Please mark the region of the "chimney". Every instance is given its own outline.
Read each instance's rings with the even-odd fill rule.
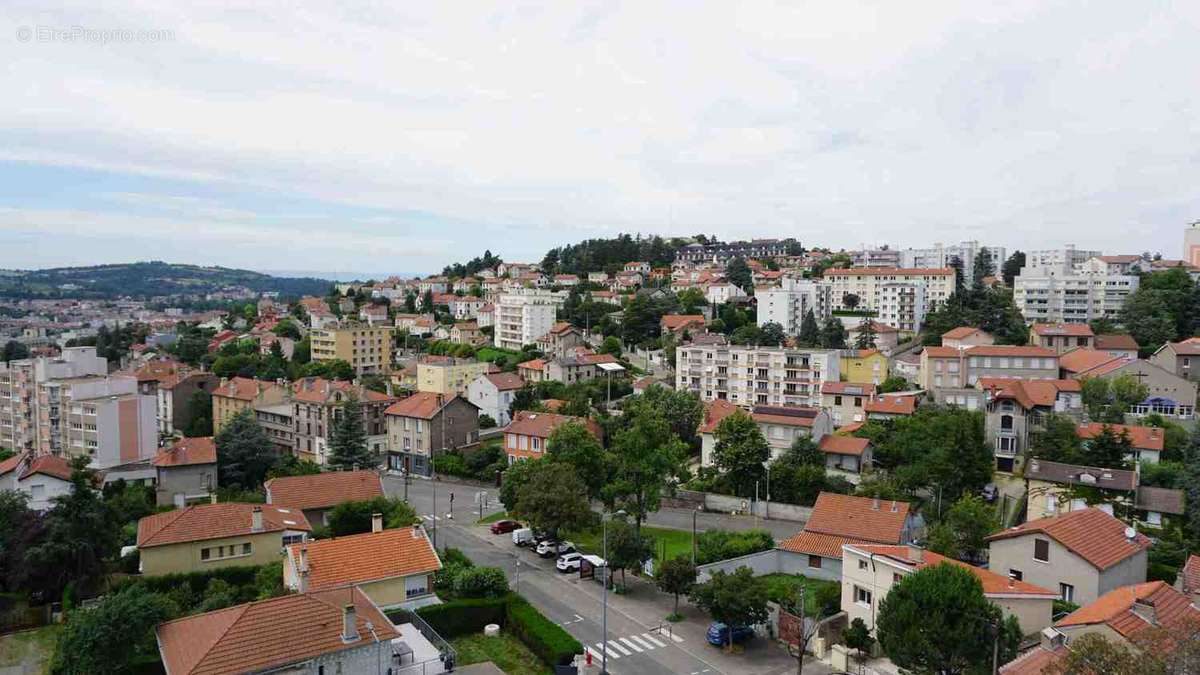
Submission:
[[[372,533],[377,533],[382,532],[383,528],[383,517],[382,513],[372,513]]]
[[[907,545],[908,551],[908,558],[918,564],[922,563],[924,560],[924,549],[912,544]]]
[[[343,610],[343,629],[341,638],[344,643],[351,643],[357,641],[359,638],[356,622],[356,607],[352,604],[345,604]]]
[[[876,498],[873,499],[872,504],[872,510],[878,511],[880,508],[880,499],[876,497]]]
[[[252,513],[252,531],[257,532],[261,532],[263,529],[263,519],[262,508],[259,506],[254,506]]]
[[[1010,571],[1008,578],[1008,586],[1010,589],[1015,587],[1016,578],[1014,573]]]
[[[420,539],[422,534],[420,525],[412,525],[412,533],[413,539]]]
[[[210,504],[216,504],[218,503],[218,499],[217,494],[214,492],[210,494]]]

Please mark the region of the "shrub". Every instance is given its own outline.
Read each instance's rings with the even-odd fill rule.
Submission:
[[[520,596],[514,594],[509,596],[506,615],[508,631],[518,637],[532,652],[549,665],[565,665],[570,663],[576,654],[584,653],[582,645],[559,625],[550,621]]]
[[[507,600],[503,598],[472,598],[456,600],[438,605],[431,605],[419,608],[415,613],[423,619],[442,637],[449,639],[463,635],[481,632],[486,625],[491,624],[505,625]],[[398,619],[397,623],[404,622]]]
[[[334,507],[327,516],[329,531],[334,536],[346,536],[354,534],[371,532],[372,516],[376,512],[383,514],[385,528],[403,527],[421,522],[412,508],[402,500],[393,498],[377,497],[370,500],[343,502]]]
[[[507,595],[509,591],[508,583],[504,571],[496,567],[468,567],[461,570],[453,581],[454,593],[461,598],[501,598]]]
[[[481,414],[479,418],[479,427],[482,429],[488,429],[493,428],[497,426],[496,420],[489,415],[485,414]]]
[[[438,454],[434,459],[434,469],[437,473],[442,474],[464,477],[469,477],[470,475],[463,457],[456,451],[451,451]]]
[[[759,529],[739,532],[733,532],[726,530],[710,530],[699,535],[697,539],[697,564],[701,565],[769,550],[774,547],[774,539],[768,531]]]

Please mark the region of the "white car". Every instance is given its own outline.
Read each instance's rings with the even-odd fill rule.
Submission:
[[[539,543],[535,550],[538,555],[545,558],[572,552],[576,550],[572,542],[558,542],[551,540],[546,540]]]
[[[556,562],[556,569],[561,572],[579,571],[581,565],[582,555],[578,553],[573,552],[559,556]]]

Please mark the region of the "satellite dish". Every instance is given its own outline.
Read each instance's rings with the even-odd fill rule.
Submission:
[[[1124,534],[1126,538],[1131,540],[1135,538],[1137,533],[1133,527],[1126,527],[1124,530]]]

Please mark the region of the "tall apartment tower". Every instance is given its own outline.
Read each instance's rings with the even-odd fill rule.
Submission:
[[[520,350],[523,345],[534,343],[551,329],[556,319],[557,298],[549,291],[534,289],[521,289],[500,295],[496,307],[494,319],[494,346],[505,349]]]
[[[829,284],[820,281],[783,277],[780,287],[767,290],[761,290],[756,293],[758,308],[757,318],[759,327],[771,322],[779,324],[787,335],[795,335],[799,334],[802,321],[807,312],[811,310],[819,324],[831,314],[831,288]]]

